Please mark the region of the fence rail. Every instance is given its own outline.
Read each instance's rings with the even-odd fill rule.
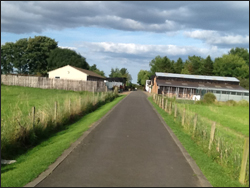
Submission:
[[[184,108],[178,107],[178,105],[174,103],[173,106],[171,99],[163,95],[159,95],[153,94],[153,100],[157,105],[168,113],[168,114],[173,116],[175,121],[179,122],[181,127],[183,128],[198,145],[202,147],[203,151],[216,161],[217,163],[230,170],[231,174],[234,178],[239,180],[240,183],[245,184],[249,184],[249,137],[244,136],[225,127],[215,122],[200,116],[195,113],[188,110]]]
[[[6,85],[10,85],[21,86],[38,88],[47,89],[60,89],[64,90],[85,91],[89,91],[102,92],[107,91],[107,87],[104,82],[100,81],[87,81],[77,80],[57,79],[53,79],[45,77],[26,76],[12,75],[1,75],[1,83],[2,83]]]

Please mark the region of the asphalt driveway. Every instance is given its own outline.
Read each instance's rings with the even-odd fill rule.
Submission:
[[[107,117],[103,119],[99,125],[89,133],[86,137],[57,167],[53,172],[36,186],[40,187],[133,187],[196,187],[207,186],[200,180],[188,161],[168,131],[147,99],[147,96],[141,91],[134,91],[129,94]]]

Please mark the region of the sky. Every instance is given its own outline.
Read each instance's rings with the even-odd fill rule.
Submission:
[[[15,42],[22,38],[27,38],[37,36],[46,36],[51,38],[58,42],[58,46],[62,48],[68,48],[74,50],[82,55],[90,65],[96,64],[98,69],[103,70],[108,78],[112,68],[126,68],[132,77],[132,83],[137,83],[137,75],[140,70],[150,70],[149,62],[157,56],[166,56],[171,60],[177,60],[180,56],[184,61],[190,56],[196,55],[205,58],[210,55],[212,59],[216,58],[228,53],[230,49],[240,47],[249,49],[249,1],[98,1],[5,1],[1,1],[1,46],[7,42]]]

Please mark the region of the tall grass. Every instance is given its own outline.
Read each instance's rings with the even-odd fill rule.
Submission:
[[[199,114],[209,114],[204,105],[202,110],[199,107],[199,112],[192,110],[194,109],[193,104],[182,103],[177,105],[177,102],[170,98],[164,97],[164,103],[163,107],[165,110],[165,106],[168,102],[168,107],[170,104],[170,100],[173,104],[171,108],[166,111],[174,117],[175,111],[175,105],[177,106],[176,110],[176,117],[175,121],[182,122],[184,115],[184,123],[182,126],[183,130],[201,147],[204,153],[205,153],[212,159],[222,166],[228,174],[232,179],[239,180],[240,171],[243,152],[243,148],[245,139],[248,136],[229,128],[222,125],[217,122],[213,141],[210,150],[209,147],[211,129],[214,119],[210,119],[200,115]],[[245,178],[245,184],[249,185],[249,155],[248,157],[247,166]],[[157,94],[154,98],[154,102],[160,106],[162,106],[161,101],[162,103],[162,97]],[[195,114],[197,114],[196,128],[194,122]],[[214,113],[213,116],[207,116],[210,117],[217,117]],[[185,113],[183,112],[185,107]]]
[[[117,92],[101,92],[97,93],[87,92],[78,92],[77,95],[73,95],[64,94],[59,97],[53,97],[47,98],[45,95],[45,99],[41,96],[42,100],[37,99],[36,103],[37,105],[35,109],[35,117],[33,120],[33,115],[30,107],[30,103],[33,99],[25,92],[25,88],[19,88],[21,92],[17,96],[21,100],[15,103],[11,103],[11,100],[15,101],[14,97],[12,98],[9,94],[7,97],[10,101],[8,106],[5,102],[4,106],[1,105],[1,158],[8,159],[14,157],[31,147],[39,143],[41,139],[48,138],[53,133],[63,129],[66,125],[71,123],[88,113],[93,111],[107,102],[111,101],[118,96]],[[31,88],[30,92],[39,90],[42,94],[42,89]],[[4,86],[4,89],[11,90],[11,86]],[[3,96],[3,100],[5,100],[7,96]]]

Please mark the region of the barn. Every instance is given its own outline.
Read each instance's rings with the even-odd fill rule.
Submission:
[[[104,81],[105,79],[106,78],[94,72],[84,69],[76,67],[70,65],[66,65],[66,66],[53,70],[48,72],[49,76],[49,78],[56,79],[66,79],[75,80],[92,81]]]
[[[152,83],[152,93],[159,94],[163,93],[171,97],[175,96],[177,98],[182,98],[186,99],[197,100],[202,99],[205,93],[209,92],[213,93],[218,101],[222,101],[233,100],[238,101],[243,99],[249,101],[249,91],[245,89],[240,86],[240,82],[237,78],[233,77],[212,76],[196,75],[177,74],[171,73],[156,72],[151,81]]]

